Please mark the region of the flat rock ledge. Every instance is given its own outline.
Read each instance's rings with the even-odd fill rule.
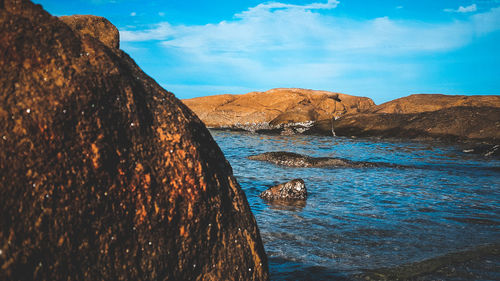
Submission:
[[[307,190],[304,181],[301,179],[294,179],[294,180],[274,186],[266,190],[258,196],[264,199],[270,201],[277,200],[305,200],[307,197]]]

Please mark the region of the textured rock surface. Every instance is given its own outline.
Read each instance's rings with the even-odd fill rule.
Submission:
[[[393,164],[380,162],[370,162],[352,161],[347,159],[327,157],[312,157],[295,153],[282,151],[276,152],[268,152],[256,155],[249,156],[248,159],[253,160],[264,161],[279,165],[291,167],[376,167],[380,166],[393,167],[402,167]]]
[[[250,130],[269,129],[280,127],[285,127],[289,124],[304,123],[325,119],[330,119],[334,116],[363,111],[374,105],[372,99],[322,91],[317,91],[302,89],[275,89],[264,92],[253,92],[242,95],[226,95],[210,96],[184,100],[182,101],[195,112],[208,127],[221,128],[238,128]]]
[[[365,113],[387,113],[406,114],[428,112],[455,107],[489,107],[500,108],[500,96],[473,96],[453,95],[431,94],[417,94],[393,100],[386,103],[371,107]]]
[[[294,179],[294,180],[274,186],[266,190],[259,195],[261,198],[272,201],[273,200],[305,200],[307,197],[307,190],[304,181],[301,179]]]
[[[394,114],[364,113],[346,116],[333,122],[333,126],[337,136],[378,137],[383,137],[421,139],[438,139],[454,141],[459,140],[467,140],[496,142],[500,141],[500,107],[461,107],[450,107],[435,111],[406,114]],[[331,135],[332,124],[332,120],[326,120],[316,123],[307,133]]]
[[[74,15],[72,16],[64,16],[60,17],[60,20],[67,24],[70,28],[79,33],[84,35],[88,35],[93,37],[99,40],[109,47],[115,49],[119,49],[119,33],[118,29],[105,18],[97,16],[89,15]]]
[[[141,71],[127,55],[118,49],[109,48],[91,36],[75,33],[65,24],[29,1],[1,0],[0,6],[0,280],[268,280],[267,261],[257,227],[244,194],[232,174],[232,169],[202,123],[190,110]]]

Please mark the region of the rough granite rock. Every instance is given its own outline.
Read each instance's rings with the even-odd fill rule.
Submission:
[[[374,105],[372,99],[324,91],[288,88],[274,89],[264,92],[253,92],[242,95],[227,95],[209,96],[183,100],[185,104],[193,110],[208,127],[217,128],[243,129],[252,131],[280,129],[296,125],[308,127],[314,121],[331,118],[345,114],[364,111]]]
[[[431,94],[415,94],[406,97],[400,98],[372,107],[365,111],[365,113],[384,113],[407,114],[427,112],[435,111],[448,108],[457,107],[487,107],[500,108],[500,96],[491,95],[487,96],[475,96],[453,95]]]
[[[500,140],[500,107],[468,107],[460,106],[458,107],[450,107],[435,111],[430,111],[418,113],[400,114],[368,113],[364,113],[349,115],[334,121],[333,125],[336,136],[375,137],[411,139],[440,139],[446,141],[486,141],[492,143],[498,143]],[[305,133],[313,134],[332,135],[332,120],[324,120],[314,124],[310,130]]]
[[[119,49],[119,32],[117,28],[112,24],[106,18],[97,16],[89,15],[75,15],[71,16],[63,16],[58,18],[68,25],[72,29],[76,32],[84,35],[88,35],[93,37],[99,40],[109,47],[115,49]]]
[[[231,167],[201,121],[172,94],[164,90],[141,70],[127,54],[115,48],[109,48],[91,36],[75,33],[63,22],[44,11],[40,6],[24,0],[0,0],[0,280],[268,280],[267,260],[257,226],[244,194],[233,176]]]
[[[307,197],[307,190],[304,181],[301,179],[294,179],[294,180],[274,186],[266,190],[258,196],[262,198],[270,201],[275,200],[305,200]]]

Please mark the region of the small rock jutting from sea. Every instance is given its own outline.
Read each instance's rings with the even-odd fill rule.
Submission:
[[[269,280],[267,260],[257,225],[245,196],[234,176],[230,165],[204,125],[187,107],[143,72],[127,54],[120,50],[117,29],[105,19],[91,16],[53,17],[40,6],[26,0],[0,0],[0,172],[0,280]]]
[[[303,200],[307,199],[307,190],[304,181],[301,179],[294,179],[294,180],[274,186],[262,192],[259,196],[264,199],[271,201],[276,200]]]

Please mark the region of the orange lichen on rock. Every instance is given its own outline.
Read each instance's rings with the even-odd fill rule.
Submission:
[[[268,280],[266,257],[258,229],[242,190],[236,182],[228,183],[227,178],[232,176],[231,167],[201,121],[182,103],[145,74],[126,53],[118,49],[116,40],[117,30],[105,20],[91,16],[66,17],[63,22],[27,0],[0,0],[0,121],[0,191],[2,195],[0,207],[0,245],[9,245],[0,257],[0,280],[67,280],[69,275],[74,280],[201,280],[211,276],[232,280]],[[264,265],[254,271],[234,271],[234,267],[253,268],[255,258],[248,255],[257,255]],[[243,233],[232,231],[236,228],[248,229],[252,241],[248,242]],[[206,265],[193,270],[193,264]],[[208,230],[211,239],[205,239]]]

